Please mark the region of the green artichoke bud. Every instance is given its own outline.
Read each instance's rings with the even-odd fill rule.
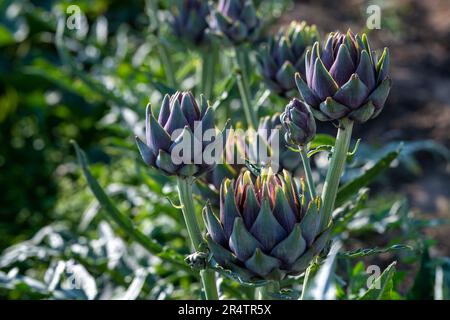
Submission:
[[[209,7],[207,1],[199,0],[178,0],[177,3],[176,10],[171,17],[170,22],[173,32],[179,39],[188,41],[195,45],[202,45],[207,41],[206,30],[208,28],[207,17],[209,14]]]
[[[303,146],[309,143],[314,137],[316,133],[316,126],[315,122],[314,117],[306,105],[299,100],[295,98],[293,98],[286,107],[284,112],[281,114],[280,119],[286,131],[285,138],[286,142],[292,145]]]
[[[366,34],[359,36],[348,30],[347,34],[336,32],[329,35],[322,50],[319,49],[319,42],[315,43],[311,51],[307,50],[305,65],[305,80],[296,74],[296,83],[304,101],[311,107],[311,111],[318,120],[325,121],[339,120],[346,117],[357,122],[361,123],[375,117],[381,112],[389,93],[391,86],[391,81],[388,76],[389,62],[389,50],[385,48],[380,58],[372,51]]]
[[[209,25],[212,32],[227,39],[232,45],[238,45],[247,42],[251,43],[258,39],[260,33],[261,25],[260,19],[257,15],[256,10],[251,0],[220,0],[216,8],[213,9],[209,22]]]
[[[277,172],[281,172],[283,170],[287,170],[288,172],[295,173],[301,168],[301,155],[287,147],[284,138],[287,133],[281,122],[279,113],[276,113],[272,116],[267,116],[261,119],[258,129],[258,134],[266,144],[264,146],[259,143],[254,144],[255,148],[259,148],[263,147],[272,146],[271,151],[271,159],[266,160],[257,158],[258,152],[254,151],[253,153],[260,164],[267,166],[269,161],[278,161],[279,166]],[[279,152],[277,152],[276,148],[277,147]]]
[[[319,38],[318,31],[314,25],[310,26],[303,22],[292,21],[288,28],[281,29],[276,36],[270,39],[268,45],[261,53],[258,57],[259,68],[265,82],[269,89],[281,96],[289,96],[291,92],[295,89],[295,73],[299,71],[300,75],[305,75],[305,60],[306,50],[316,42]]]
[[[244,280],[251,281],[262,279],[271,280],[280,280],[289,275],[297,275],[305,270],[313,258],[319,254],[325,246],[329,236],[329,228],[320,233],[320,202],[319,198],[313,200],[306,206],[304,196],[298,193],[297,188],[291,177],[286,171],[281,175],[276,175],[269,169],[256,178],[247,170],[239,176],[236,181],[226,180],[222,183],[220,194],[220,218],[216,216],[209,205],[204,208],[203,214],[208,233],[206,239],[212,256],[219,265],[236,273]]]
[[[193,95],[189,92],[177,92],[173,95],[164,97],[158,119],[154,117],[150,105],[147,106],[146,115],[146,144],[136,136],[137,145],[145,163],[160,170],[165,174],[186,177],[198,176],[213,169],[217,163],[209,159],[205,162],[204,152],[207,148],[219,153],[218,158],[223,151],[224,140],[227,126],[220,135],[216,135],[208,142],[203,141],[203,136],[209,130],[215,130],[213,109],[209,107],[202,95],[200,109]]]

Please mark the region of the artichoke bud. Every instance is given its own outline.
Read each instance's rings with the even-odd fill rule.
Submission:
[[[314,137],[316,133],[316,126],[315,122],[314,117],[306,105],[299,100],[295,98],[290,101],[286,107],[284,112],[281,114],[280,119],[286,132],[284,137],[288,144],[300,146],[304,146],[310,142]]]
[[[295,87],[295,73],[299,72],[302,76],[305,72],[305,58],[306,50],[312,46],[315,42],[319,40],[319,35],[317,29],[314,25],[310,26],[303,22],[294,21],[286,28],[282,28],[274,37],[270,39],[268,44],[258,56],[259,69],[264,81],[270,90],[281,96],[291,96]]]
[[[304,102],[308,104],[317,119],[323,121],[333,121],[348,118],[356,122],[362,123],[377,116],[381,112],[389,93],[391,86],[391,80],[388,75],[389,63],[389,52],[386,47],[380,57],[371,48],[366,34],[353,34],[350,30],[345,34],[338,32],[330,34],[322,47],[316,41],[311,50],[307,51],[305,61],[305,74],[303,78],[297,74],[295,80]]]
[[[145,127],[146,135],[146,143],[136,136],[137,146],[144,161],[147,165],[154,167],[166,174],[187,177],[198,176],[213,169],[216,164],[216,152],[219,156],[223,151],[223,144],[228,126],[219,134],[215,131],[213,110],[208,106],[206,101],[202,96],[201,109],[191,92],[176,92],[173,96],[166,95],[163,100],[157,120],[153,114],[150,105],[147,106]],[[214,130],[213,140],[204,141],[203,136],[210,130]]]
[[[234,45],[239,45],[245,43],[253,43],[258,39],[261,28],[261,22],[258,16],[255,8],[251,0],[220,0],[217,6],[211,10],[211,15],[209,21],[209,27],[213,33],[225,39],[230,43]]]
[[[206,43],[208,39],[206,31],[208,27],[207,18],[209,14],[209,7],[207,1],[199,0],[179,0],[173,12],[169,21],[174,34],[180,39],[191,43],[198,46]]]
[[[329,229],[323,232],[319,229],[320,223],[320,204],[318,199],[313,199],[305,207],[300,199],[305,197],[299,193],[294,181],[286,171],[279,175],[269,169],[263,171],[259,177],[252,176],[249,171],[242,172],[236,180],[227,180],[222,183],[220,206],[220,218],[215,215],[209,204],[202,210],[208,233],[206,238],[211,253],[216,262],[224,268],[232,270],[246,281],[264,280],[281,280],[288,275],[297,275],[304,271],[315,256],[319,255],[329,239]]]

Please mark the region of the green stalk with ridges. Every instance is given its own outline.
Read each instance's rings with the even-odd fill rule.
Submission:
[[[201,251],[201,247],[203,240],[195,212],[195,209],[193,201],[192,178],[185,179],[178,177],[177,179],[178,191],[184,219],[192,245],[195,251]],[[215,274],[213,270],[206,269],[200,271],[201,280],[205,294],[207,300],[218,300],[218,295],[217,291]]]
[[[322,213],[321,226],[322,230],[326,228],[330,221],[333,210],[341,176],[343,172],[346,160],[351,138],[353,125],[353,121],[346,118],[340,121],[338,131],[331,161],[328,170],[322,193],[322,200],[323,204],[321,209]]]

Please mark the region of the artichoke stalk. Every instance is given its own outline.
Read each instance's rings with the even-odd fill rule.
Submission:
[[[219,265],[226,269],[230,269],[246,281],[254,281],[259,279],[278,281],[289,275],[297,275],[304,271],[312,260],[316,256],[324,249],[329,237],[329,229],[320,232],[320,199],[313,199],[307,204],[304,196],[298,193],[298,189],[291,177],[285,170],[282,174],[275,174],[269,169],[257,177],[253,177],[249,171],[243,172],[235,181],[225,180],[221,185],[220,216],[216,216],[209,205],[205,206],[203,213],[208,232],[206,239],[212,256]]]
[[[305,60],[306,50],[312,46],[315,42],[319,40],[319,35],[316,26],[310,26],[303,22],[294,21],[286,28],[280,29],[276,36],[271,38],[268,44],[258,56],[259,69],[264,81],[270,90],[283,97],[291,96],[293,91],[296,87],[295,82],[295,73],[297,72],[301,75],[305,75]]]
[[[361,123],[376,117],[381,112],[391,88],[391,81],[388,75],[389,63],[389,52],[386,47],[379,58],[372,50],[366,35],[360,36],[349,31],[345,34],[338,32],[329,35],[322,49],[316,41],[312,49],[307,51],[305,63],[305,80],[297,73],[296,78],[296,83],[303,99],[310,107],[315,117],[322,121],[333,121],[345,118]]]
[[[294,98],[290,102],[286,107],[285,112],[279,117],[286,131],[285,140],[288,144],[298,146],[302,161],[311,198],[315,198],[316,195],[314,182],[312,177],[312,173],[307,153],[307,145],[314,137],[316,133],[316,126],[314,117],[306,105],[299,100]]]

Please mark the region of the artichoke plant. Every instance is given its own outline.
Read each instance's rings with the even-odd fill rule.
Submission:
[[[320,223],[320,202],[318,198],[313,200],[306,204],[304,196],[298,193],[298,189],[286,170],[283,175],[275,174],[269,169],[256,178],[248,171],[243,172],[235,181],[226,180],[222,183],[220,193],[220,217],[216,216],[209,205],[204,208],[203,214],[208,233],[206,239],[213,258],[221,267],[231,270],[247,281],[252,281],[260,279],[271,280],[280,280],[289,275],[296,275],[304,271],[308,266],[312,259],[322,251],[329,237],[329,228],[322,232],[319,227]]]
[[[195,45],[201,45],[205,43],[206,39],[206,31],[208,27],[207,18],[209,14],[209,7],[207,1],[199,0],[179,0],[177,3],[176,10],[171,17],[170,22],[173,32],[179,39],[188,41]]]
[[[388,76],[389,60],[389,53],[386,47],[379,58],[371,48],[366,34],[358,35],[349,31],[345,34],[338,32],[329,35],[323,48],[319,49],[319,42],[315,43],[311,51],[307,51],[305,65],[305,79],[296,74],[297,86],[304,100],[310,107],[316,118],[322,121],[331,121],[346,118],[361,123],[377,116],[383,108],[391,87],[391,81]]]
[[[270,39],[268,44],[258,56],[259,69],[267,86],[274,92],[282,96],[288,96],[295,88],[295,73],[298,72],[302,76],[305,72],[305,57],[307,48],[311,47],[315,42],[319,40],[319,35],[316,26],[310,26],[303,22],[293,21],[288,27],[280,30],[276,36]]]
[[[140,153],[145,163],[150,166],[158,169],[168,175],[175,175],[181,177],[189,177],[198,176],[213,169],[216,163],[208,163],[203,157],[203,153],[206,148],[212,148],[216,142],[219,143],[224,140],[225,128],[220,136],[218,135],[210,142],[204,142],[202,136],[198,136],[196,128],[201,125],[201,134],[211,129],[215,130],[214,121],[214,113],[213,109],[209,107],[202,95],[201,109],[191,92],[176,92],[173,96],[166,95],[163,100],[158,119],[153,115],[150,105],[147,106],[146,115],[146,144],[136,136],[136,140]],[[176,153],[172,152],[175,147],[185,146],[189,144],[190,153],[189,156],[183,155],[181,159]],[[196,148],[194,144],[195,142],[201,148]],[[200,156],[200,161],[196,161]]]
[[[286,142],[293,145],[300,146],[304,146],[308,144],[315,136],[316,132],[316,124],[314,118],[312,114],[306,105],[299,100],[294,97],[289,103],[280,117],[280,119],[286,131],[285,138]]]
[[[261,23],[254,6],[251,0],[220,0],[216,8],[213,9],[209,21],[209,25],[212,32],[227,39],[232,45],[238,45],[247,42],[251,43],[258,39],[260,33]]]

